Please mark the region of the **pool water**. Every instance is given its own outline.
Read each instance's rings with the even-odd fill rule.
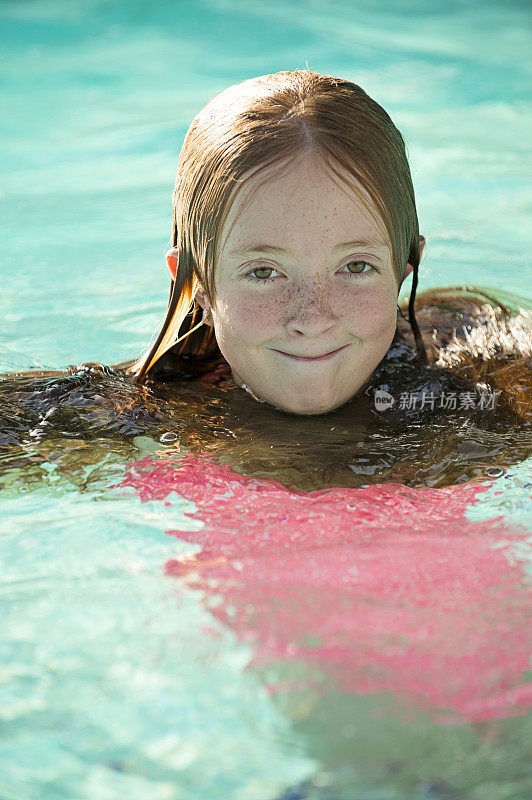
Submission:
[[[531,468],[524,431],[508,422],[498,430],[463,421],[452,485],[424,467],[413,481],[363,465],[360,445],[373,447],[372,457],[414,447],[420,426],[395,444],[348,424],[353,452],[334,472],[328,468],[338,447],[334,425],[297,429],[257,409],[248,428],[243,422],[255,402],[246,395],[232,400],[222,389],[206,389],[204,413],[165,392],[140,394],[106,374],[73,369],[70,381],[33,379],[2,401],[0,468],[0,557],[2,566],[0,684],[0,797],[4,800],[119,800],[297,800],[525,800],[531,784],[532,688],[530,681]],[[528,163],[530,10],[526,2],[295,2],[84,2],[2,2],[2,83],[6,113],[1,141],[3,242],[0,371],[58,369],[87,362],[114,364],[140,354],[164,313],[169,283],[162,256],[170,234],[171,193],[179,148],[193,115],[220,89],[252,75],[305,66],[356,80],[391,113],[408,144],[422,232],[429,242],[420,272],[421,288],[465,283],[513,294],[529,307]],[[425,452],[438,452],[438,430],[433,428]]]

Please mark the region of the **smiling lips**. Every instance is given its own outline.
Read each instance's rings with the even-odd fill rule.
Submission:
[[[296,361],[311,362],[323,361],[328,360],[332,358],[338,353],[350,345],[344,345],[342,347],[323,355],[314,357],[299,356],[287,353],[283,351],[273,350],[291,359]]]

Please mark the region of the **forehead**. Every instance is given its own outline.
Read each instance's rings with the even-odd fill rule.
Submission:
[[[305,241],[315,247],[317,237],[325,245],[351,239],[377,241],[388,246],[388,235],[384,224],[368,194],[356,179],[339,167],[334,171],[320,159],[306,155],[294,163],[289,162],[257,172],[246,179],[233,195],[220,231],[217,251],[222,255],[234,248],[259,240],[282,246],[286,244],[286,238],[303,249]],[[279,242],[272,240],[279,236]]]

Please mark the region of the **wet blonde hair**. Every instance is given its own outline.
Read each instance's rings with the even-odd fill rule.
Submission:
[[[193,119],[179,155],[173,201],[172,246],[178,250],[176,274],[172,281],[167,312],[154,343],[127,371],[141,380],[170,349],[177,356],[214,356],[219,351],[212,326],[202,326],[202,310],[195,298],[198,289],[203,289],[212,305],[215,299],[214,274],[221,230],[238,190],[250,177],[309,152],[319,155],[334,173],[345,180],[339,170],[344,169],[367,194],[385,226],[391,246],[392,263],[399,286],[405,276],[407,262],[413,265],[413,281],[408,311],[419,359],[427,364],[427,355],[414,313],[419,261],[419,227],[411,175],[403,138],[386,111],[358,85],[346,80],[308,70],[298,69],[253,78],[231,86],[214,97]]]

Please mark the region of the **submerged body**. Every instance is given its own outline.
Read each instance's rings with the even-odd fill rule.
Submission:
[[[525,743],[530,738],[529,625],[530,594],[523,561],[528,531],[500,520],[526,493],[511,495],[518,469],[507,471],[486,507],[494,469],[522,460],[530,448],[529,424],[521,413],[531,390],[523,358],[515,354],[476,362],[475,369],[496,384],[505,373],[510,389],[493,411],[411,409],[378,411],[366,390],[337,412],[298,418],[257,402],[233,382],[227,363],[189,364],[166,361],[168,374],[139,387],[122,368],[87,364],[62,373],[7,376],[0,382],[3,497],[18,511],[3,542],[14,541],[3,602],[13,616],[4,640],[17,657],[11,675],[17,699],[16,722],[29,743],[42,746],[43,729],[61,733],[65,717],[74,720],[53,758],[68,776],[74,752],[85,770],[131,777],[133,764],[145,783],[160,768],[179,787],[199,774],[204,797],[204,776],[212,767],[212,747],[202,759],[212,718],[223,719],[236,758],[235,781],[240,789],[247,753],[239,744],[259,737],[261,765],[279,739],[281,753],[304,752],[312,757],[309,779],[289,792],[295,797],[318,797],[312,774],[328,775],[324,798],[382,794],[383,781],[395,797],[411,798],[429,786],[433,799],[487,794],[499,784],[522,797],[531,774]],[[398,335],[371,384],[422,392],[430,385],[456,389],[471,384],[444,367],[419,368],[413,360],[413,348]],[[481,317],[434,306],[425,314],[427,343],[433,339],[428,322],[438,317],[439,337],[450,336],[446,355],[472,363],[474,338],[453,341],[452,330]],[[143,764],[146,741],[172,740],[179,755],[183,734],[199,746],[185,773],[160,758]],[[515,316],[506,347],[525,347],[526,319]],[[470,332],[505,347],[504,323],[497,334],[484,323]],[[23,702],[39,700],[37,723]],[[225,747],[216,786],[226,779]],[[471,508],[489,519],[483,522],[471,521]]]

